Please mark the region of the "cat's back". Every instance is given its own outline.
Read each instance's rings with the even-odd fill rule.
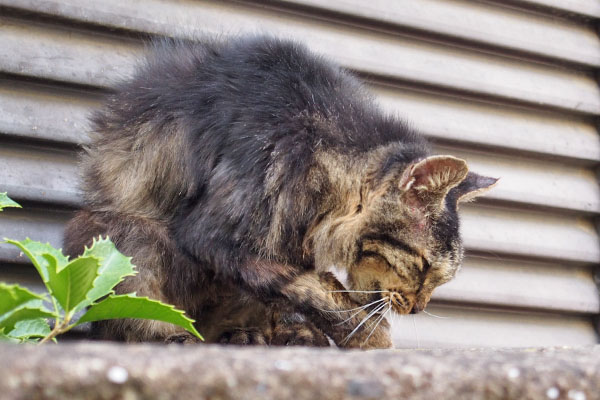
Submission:
[[[420,145],[421,139],[395,119],[381,113],[358,80],[337,65],[326,60],[294,41],[262,36],[252,36],[225,40],[212,39],[196,42],[170,39],[153,42],[147,57],[137,68],[132,78],[116,86],[116,91],[92,119],[92,140],[84,160],[84,191],[87,204],[91,207],[159,217],[168,214],[182,198],[196,197],[211,181],[217,188],[241,181],[246,182],[249,191],[264,181],[269,166],[278,158],[278,164],[295,166],[287,174],[290,181],[307,171],[301,167],[310,165],[311,157],[318,147],[342,152],[363,151],[395,141]],[[219,174],[227,176],[215,181]]]

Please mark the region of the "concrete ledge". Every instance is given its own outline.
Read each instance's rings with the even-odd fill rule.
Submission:
[[[301,348],[223,347],[208,345],[187,346],[169,345],[126,345],[91,342],[41,346],[0,344],[0,398],[5,399],[304,399],[482,399],[562,399],[583,400],[600,399],[600,347],[529,349],[420,350],[348,351]]]

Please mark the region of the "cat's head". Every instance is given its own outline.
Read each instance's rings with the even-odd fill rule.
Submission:
[[[354,210],[350,215],[346,215],[333,224],[332,237],[336,239],[337,254],[346,259],[336,263],[346,266],[348,289],[352,290],[351,296],[363,304],[372,303],[384,310],[389,306],[398,313],[404,314],[423,310],[429,301],[434,289],[454,277],[462,262],[463,248],[459,234],[458,203],[470,200],[487,190],[496,183],[497,179],[481,176],[469,171],[465,161],[451,156],[432,156],[407,165],[401,163],[383,172],[380,168],[368,174],[361,186],[360,195],[351,206]]]

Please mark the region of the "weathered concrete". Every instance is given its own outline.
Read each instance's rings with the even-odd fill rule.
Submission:
[[[0,399],[252,399],[436,399],[562,399],[583,400],[600,399],[600,347],[507,350],[491,349],[457,350],[391,350],[366,352],[296,348],[244,348],[209,346],[118,345],[105,343],[80,342],[56,345],[32,346],[0,344]]]

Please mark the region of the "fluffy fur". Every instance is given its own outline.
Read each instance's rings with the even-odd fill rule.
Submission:
[[[175,304],[196,319],[199,330],[212,342],[328,345],[326,334],[339,346],[372,348],[391,346],[383,313],[392,309],[403,314],[424,309],[434,288],[453,277],[462,259],[457,212],[457,202],[492,185],[494,180],[469,173],[464,161],[448,156],[431,156],[425,140],[394,117],[383,114],[361,84],[347,72],[294,42],[263,37],[251,37],[225,41],[164,41],[155,43],[150,56],[140,65],[134,77],[120,85],[93,119],[93,139],[82,161],[86,207],[69,223],[64,240],[68,254],[77,255],[95,236],[108,235],[122,252],[132,257],[140,273],[121,284],[118,292],[132,291]],[[122,320],[97,323],[93,329],[98,337],[134,341],[149,340],[188,341],[193,339],[170,325],[154,322]],[[326,271],[332,265],[348,270],[350,289],[363,292],[349,292]]]

